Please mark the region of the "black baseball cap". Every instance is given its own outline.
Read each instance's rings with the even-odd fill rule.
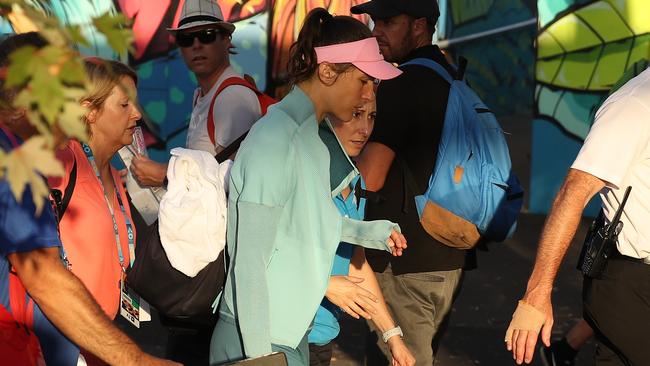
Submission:
[[[417,18],[427,18],[435,23],[440,14],[437,0],[374,0],[351,7],[352,14],[368,14],[374,19],[384,19],[396,16],[401,14],[405,14]]]

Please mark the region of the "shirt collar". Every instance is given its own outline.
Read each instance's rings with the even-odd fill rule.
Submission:
[[[350,185],[359,174],[358,170],[345,151],[334,131],[329,120],[327,118],[319,127],[319,136],[328,149],[330,156],[330,184],[332,197],[336,196],[344,189]]]
[[[309,120],[316,118],[314,105],[310,98],[298,87],[294,86],[290,92],[286,95],[278,105],[281,109],[300,125]]]

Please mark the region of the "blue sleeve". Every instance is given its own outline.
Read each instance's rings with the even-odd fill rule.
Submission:
[[[29,251],[42,248],[61,246],[53,211],[49,202],[45,202],[41,214],[37,217],[30,187],[25,188],[21,202],[17,201],[12,192],[7,181],[0,179],[0,254],[3,258],[12,253]]]

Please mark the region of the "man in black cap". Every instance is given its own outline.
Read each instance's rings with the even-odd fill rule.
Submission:
[[[367,250],[367,259],[375,271],[390,309],[403,332],[405,342],[416,358],[418,365],[433,365],[440,338],[461,279],[463,267],[475,266],[474,252],[456,249],[440,243],[427,234],[420,223],[413,197],[424,192],[435,163],[442,131],[450,85],[435,72],[425,67],[413,65],[401,67],[404,72],[400,77],[380,83],[377,94],[377,114],[374,132],[359,161],[359,168],[367,183],[368,190],[377,193],[373,199],[368,199],[366,215],[368,219],[387,219],[399,223],[409,242],[409,250],[400,257],[390,258],[377,251]],[[370,15],[375,24],[373,33],[386,60],[401,64],[416,58],[432,59],[455,75],[455,70],[448,64],[439,48],[431,43],[439,13],[437,2],[433,0],[373,0],[351,8],[352,13]],[[375,358],[379,353],[368,350],[368,364],[377,365],[387,362]],[[380,334],[376,334],[378,347],[387,354]],[[413,177],[414,184],[407,184],[409,175]]]

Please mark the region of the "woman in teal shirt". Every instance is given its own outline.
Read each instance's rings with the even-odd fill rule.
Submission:
[[[236,161],[231,170],[227,238],[230,261],[228,276],[219,310],[220,318],[212,337],[210,356],[211,365],[279,351],[286,353],[290,365],[308,365],[307,332],[326,289],[336,249],[340,241],[389,251],[398,256],[407,245],[397,225],[387,221],[362,222],[341,216],[332,199],[359,174],[348,158],[330,167],[330,153],[318,135],[318,125],[328,113],[342,120],[351,120],[355,107],[372,98],[375,79],[385,79],[398,76],[400,71],[383,60],[376,41],[367,27],[354,18],[342,16],[334,17],[319,7],[308,14],[289,61],[289,70],[294,86],[291,92],[254,125],[238,152]],[[333,177],[339,178],[330,183],[330,168]]]
[[[397,327],[391,316],[374,273],[365,258],[365,253],[362,247],[340,242],[336,253],[326,294],[316,314],[313,325],[308,337],[310,357],[310,366],[329,366],[332,354],[332,341],[338,336],[340,329],[338,318],[344,312],[357,319],[362,316],[369,320],[385,335],[387,345],[393,357],[392,366],[411,366],[415,364],[415,360],[401,338],[401,329]],[[372,132],[376,113],[376,103],[373,99],[358,108],[350,121],[341,121],[335,118],[331,118],[331,124],[321,124],[319,131],[321,138],[330,149],[331,161],[336,159],[345,160],[336,141],[338,139],[349,157],[353,158],[359,155]],[[341,214],[354,219],[363,220],[365,211],[365,199],[362,193],[366,186],[360,174],[338,195],[333,200]]]

